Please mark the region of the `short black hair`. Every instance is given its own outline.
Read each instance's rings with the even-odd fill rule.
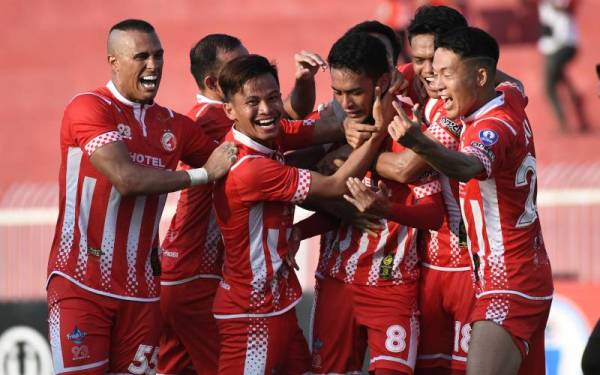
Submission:
[[[397,33],[390,27],[378,21],[373,20],[369,20],[360,23],[354,26],[347,31],[344,35],[356,32],[371,33],[377,34],[382,36],[389,40],[391,45],[393,54],[392,59],[395,65],[396,64],[400,53],[402,49],[402,43]]]
[[[127,19],[122,21],[121,21],[111,27],[109,34],[114,30],[125,31],[138,31],[148,33],[154,33],[155,31],[154,27],[146,21],[138,19]]]
[[[446,6],[420,6],[417,10],[407,29],[409,44],[413,37],[417,35],[430,34],[436,35],[445,33],[453,29],[467,27],[468,24],[465,18],[461,13],[454,9]]]
[[[279,85],[278,75],[276,66],[270,62],[265,57],[255,54],[251,54],[237,57],[226,64],[220,72],[218,81],[224,97],[228,103],[234,95],[241,90],[246,82],[250,80],[261,76],[265,74],[271,74]]]
[[[488,33],[478,28],[472,27],[465,27],[452,30],[444,34],[437,35],[435,41],[435,49],[442,48],[449,50],[457,54],[463,59],[477,59],[479,64],[487,66],[494,74],[499,58],[499,47],[497,41]]]
[[[209,34],[197,42],[190,50],[190,69],[193,76],[200,88],[205,88],[204,83],[204,79],[207,75],[212,74],[216,76],[221,67],[217,57],[219,51],[228,52],[243,45],[238,38],[224,34]]]
[[[382,42],[375,37],[366,33],[358,32],[354,32],[343,36],[335,42],[330,51],[327,60],[331,69],[346,69],[354,72],[358,74],[365,74],[375,81],[390,69],[388,62],[386,49]]]

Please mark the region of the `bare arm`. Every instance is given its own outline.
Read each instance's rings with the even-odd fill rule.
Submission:
[[[151,194],[172,192],[186,188],[191,185],[194,172],[182,171],[170,171],[141,166],[131,160],[127,147],[123,142],[114,142],[98,148],[90,157],[90,161],[94,167],[108,179],[122,195]],[[225,175],[235,160],[235,147],[230,143],[226,142],[215,149],[204,166],[206,173],[206,182],[211,182]],[[198,171],[197,168],[190,171]]]
[[[288,116],[293,119],[302,119],[312,112],[316,99],[316,90],[314,77],[320,68],[324,70],[328,66],[325,62],[318,54],[304,51],[295,54],[294,58],[296,65],[296,76],[294,88],[284,103],[284,108]]]
[[[398,114],[389,126],[388,130],[393,139],[411,149],[436,170],[450,177],[463,182],[470,180],[484,171],[484,167],[480,160],[475,156],[456,151],[452,151],[426,136],[420,129],[420,124],[409,119],[402,108],[394,104],[394,106],[398,112]]]

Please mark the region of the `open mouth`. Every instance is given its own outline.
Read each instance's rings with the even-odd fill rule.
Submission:
[[[144,76],[140,78],[140,82],[142,86],[146,89],[153,90],[157,88],[158,82],[158,76],[156,75],[150,75],[148,76]]]
[[[453,99],[450,97],[446,95],[440,95],[440,99],[443,100],[445,109],[449,109],[452,105],[453,103]]]
[[[275,127],[277,122],[277,118],[273,117],[270,118],[262,119],[255,120],[254,123],[258,126],[266,130],[269,130]]]
[[[428,90],[433,91],[437,91],[434,85],[434,77],[427,77],[421,81],[425,83],[424,84]]]

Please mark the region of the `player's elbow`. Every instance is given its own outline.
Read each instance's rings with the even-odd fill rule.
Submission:
[[[132,170],[122,170],[114,176],[114,177],[111,181],[113,185],[120,195],[125,196],[129,196],[138,194],[143,193],[142,180],[139,175]]]

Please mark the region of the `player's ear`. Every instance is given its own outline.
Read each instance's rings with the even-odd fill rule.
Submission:
[[[480,87],[485,87],[490,81],[490,73],[488,68],[484,66],[481,66],[477,68],[477,76],[476,74],[477,85]]]
[[[218,82],[218,78],[211,75],[207,75],[206,77],[205,75],[203,82],[205,87],[211,90],[215,91],[219,91]]]
[[[107,58],[108,63],[110,64],[113,71],[116,71],[118,67],[118,61],[116,57],[112,55],[108,55]]]
[[[233,121],[237,121],[237,118],[235,114],[235,111],[232,104],[230,102],[226,101],[223,105],[224,111],[226,115],[229,119]]]
[[[378,86],[381,88],[382,94],[386,92],[389,89],[391,76],[389,75],[391,74],[386,72],[376,80],[376,86]]]

